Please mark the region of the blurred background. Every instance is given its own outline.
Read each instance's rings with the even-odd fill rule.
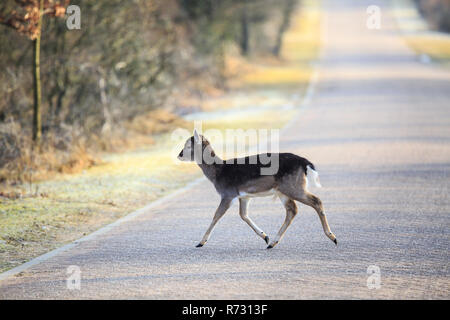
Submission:
[[[446,0],[414,0],[420,12],[429,24],[432,29],[441,31],[446,32],[450,32],[450,1]]]

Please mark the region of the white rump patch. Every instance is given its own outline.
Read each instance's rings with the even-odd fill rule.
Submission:
[[[312,185],[318,188],[320,188],[322,187],[319,180],[319,176],[318,172],[313,169],[308,165],[307,168],[307,174],[306,187],[308,188],[309,185]]]

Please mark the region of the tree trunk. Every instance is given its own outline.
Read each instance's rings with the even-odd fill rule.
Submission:
[[[249,52],[249,29],[248,16],[247,9],[248,11],[248,6],[244,3],[241,13],[241,29],[240,46],[240,50],[242,55],[247,56]]]
[[[41,142],[42,129],[41,116],[41,93],[40,70],[40,48],[41,30],[43,11],[43,7],[44,1],[40,0],[40,15],[38,25],[39,33],[37,37],[33,42],[33,69],[34,91],[34,96],[33,119],[33,126],[32,137],[35,145],[39,146]]]
[[[288,29],[292,12],[295,6],[295,1],[293,0],[285,0],[285,1],[282,14],[282,21],[280,25],[278,30],[276,39],[275,44],[272,51],[273,55],[278,57],[280,53],[282,46],[283,36],[286,30]]]

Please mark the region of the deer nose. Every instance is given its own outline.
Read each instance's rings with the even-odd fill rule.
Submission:
[[[183,150],[179,153],[178,157],[183,157]]]

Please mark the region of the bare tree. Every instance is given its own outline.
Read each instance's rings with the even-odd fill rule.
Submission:
[[[41,90],[40,67],[40,48],[42,25],[42,19],[45,14],[55,17],[60,17],[65,15],[65,5],[69,2],[66,0],[62,1],[46,0],[14,0],[14,4],[12,1],[7,1],[0,6],[0,23],[15,30],[21,34],[26,36],[33,41],[33,80],[34,86],[33,127],[32,134],[36,145],[40,144],[42,131],[41,110]]]
[[[282,20],[277,32],[275,45],[273,49],[273,53],[275,56],[279,56],[282,45],[282,39],[285,32],[288,28],[290,24],[290,20],[291,18],[292,12],[296,4],[296,0],[285,0],[284,2],[283,0],[282,16]]]

